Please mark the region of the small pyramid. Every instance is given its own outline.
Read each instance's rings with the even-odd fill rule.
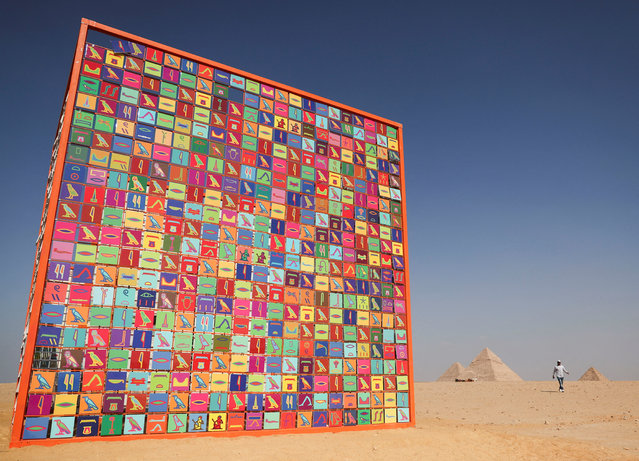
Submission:
[[[594,367],[590,367],[579,379],[579,381],[610,381],[604,375],[595,368]]]
[[[477,381],[477,376],[475,372],[467,368],[467,369],[463,370],[456,379],[456,381],[469,382],[473,381]]]
[[[486,347],[470,364],[465,371],[474,372],[478,381],[522,381],[521,377],[512,370],[493,352]]]
[[[464,369],[460,362],[454,362],[437,380],[437,382],[451,381],[455,381],[455,380],[460,374]]]

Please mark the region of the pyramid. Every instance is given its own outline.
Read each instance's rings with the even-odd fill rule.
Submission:
[[[522,379],[512,370],[493,352],[490,349],[486,348],[479,353],[466,369],[465,371],[474,372],[478,381],[522,381]]]
[[[593,367],[590,367],[579,379],[579,381],[609,381],[603,374]]]
[[[477,381],[477,376],[475,372],[466,368],[459,374],[456,380],[457,381],[469,382],[470,381]]]
[[[437,382],[450,381],[454,381],[464,369],[462,365],[458,362],[454,362],[437,380]]]

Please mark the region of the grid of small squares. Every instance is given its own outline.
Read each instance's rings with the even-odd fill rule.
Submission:
[[[22,439],[62,438],[130,434],[282,429],[386,424],[409,421],[408,345],[399,148],[396,128],[234,74],[120,39],[112,49],[86,44],[73,114],[49,259]]]

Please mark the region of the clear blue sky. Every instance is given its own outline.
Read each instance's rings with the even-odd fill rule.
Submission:
[[[561,358],[576,379],[592,364],[611,379],[639,379],[639,36],[639,2],[560,1],[500,2],[455,1],[427,2],[332,1],[314,2],[155,2],[14,2],[4,7],[0,23],[2,42],[0,199],[2,207],[0,286],[0,383],[15,380],[37,234],[50,155],[81,16],[403,123],[407,190],[415,379],[434,380],[455,360],[467,364],[484,347],[488,346],[525,379],[549,379],[555,359]]]

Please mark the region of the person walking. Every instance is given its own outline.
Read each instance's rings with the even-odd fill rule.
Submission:
[[[565,375],[569,374],[569,373],[565,367],[561,364],[561,360],[560,362],[558,359],[557,364],[554,368],[552,377],[553,379],[557,378],[559,385],[559,392],[564,392],[563,382],[564,380]]]

